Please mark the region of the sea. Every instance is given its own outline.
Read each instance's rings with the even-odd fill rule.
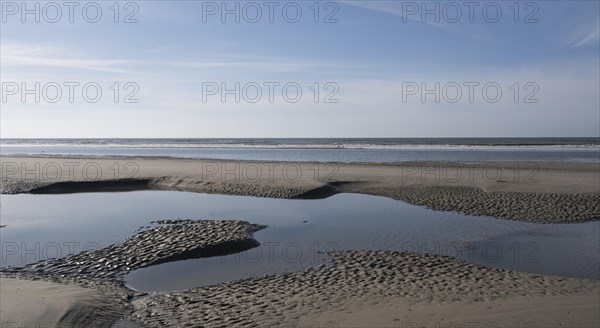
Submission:
[[[442,161],[465,162],[485,161],[496,162],[559,162],[600,163],[600,137],[579,137],[559,138],[550,138],[218,138],[114,138],[76,139],[0,139],[0,155],[52,156],[121,157],[157,157],[240,160],[369,163],[397,163],[419,161]]]

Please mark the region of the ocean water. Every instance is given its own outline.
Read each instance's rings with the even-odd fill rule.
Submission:
[[[164,157],[182,158],[281,161],[348,162],[375,163],[395,163],[415,161],[456,161],[461,162],[480,161],[575,162],[600,162],[600,138],[296,138],[286,139],[271,138],[267,139],[1,139],[0,144],[0,155],[107,156]]]

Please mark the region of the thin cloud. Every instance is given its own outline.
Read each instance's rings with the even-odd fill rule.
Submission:
[[[461,26],[465,24],[455,23],[446,23],[442,20],[438,23],[430,19],[422,19],[421,15],[406,15],[402,7],[399,6],[404,2],[384,1],[351,1],[339,0],[336,2],[343,4],[396,16],[402,17],[403,22],[407,22],[409,20],[415,22],[420,22],[429,26],[437,28],[451,33],[460,34],[470,38],[482,41],[491,41],[494,39],[492,35],[486,33],[482,33],[481,26],[475,25],[480,29],[466,29]],[[422,3],[422,1],[413,3]]]
[[[187,68],[207,69],[216,68],[234,68],[257,69],[263,70],[284,71],[302,71],[309,67],[317,67],[317,65],[309,65],[297,63],[273,62],[211,62],[207,61],[205,62],[179,62],[171,63],[172,66]]]
[[[574,42],[573,40],[570,46],[574,48],[588,46],[597,44],[600,40],[600,21],[597,21],[587,28],[583,29],[574,37]]]
[[[3,68],[14,67],[22,68],[23,67],[62,67],[78,69],[118,73],[131,73],[131,71],[121,67],[132,62],[125,60],[101,59],[91,59],[69,58],[65,51],[52,47],[48,47],[24,45],[4,45],[0,53],[0,58]]]

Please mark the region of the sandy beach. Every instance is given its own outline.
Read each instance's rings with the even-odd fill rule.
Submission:
[[[0,278],[1,310],[0,314],[2,327],[76,327],[80,326],[93,327],[105,327],[113,323],[115,319],[124,314],[115,303],[113,298],[94,289],[79,287],[81,286],[55,283],[40,280],[36,281],[29,280]]]
[[[143,228],[124,242],[98,250],[2,271],[2,321],[28,322],[32,320],[64,323],[74,327],[71,313],[98,312],[108,322],[153,327],[185,325],[215,327],[240,326],[359,327],[371,326],[398,327],[483,327],[594,327],[600,325],[600,285],[599,281],[549,276],[485,267],[444,256],[383,251],[342,251],[330,253],[333,263],[306,270],[168,293],[141,293],[124,288],[122,276],[131,270],[173,260],[231,252],[257,245],[251,234],[262,227],[241,221],[197,220],[166,220],[157,222],[158,228]],[[350,192],[383,196],[436,210],[541,223],[573,223],[596,220],[600,217],[600,176],[597,164],[530,163],[463,163],[356,164],[216,161],[157,158],[98,158],[2,157],[2,193],[58,193],[160,189],[281,198],[323,198],[338,193]],[[18,306],[23,303],[32,304],[31,311]],[[49,301],[59,296],[62,302]],[[103,310],[85,310],[97,307]]]
[[[377,306],[363,306],[359,305],[339,312],[329,312],[304,317],[301,321],[300,326],[309,326],[315,323],[320,323],[326,327],[365,327],[369,326],[382,327],[403,327],[410,328],[433,327],[594,327],[598,325],[597,315],[598,309],[598,295],[589,294],[587,295],[535,296],[520,296],[485,302],[456,302],[440,304],[411,303],[402,298],[395,298],[385,299]]]

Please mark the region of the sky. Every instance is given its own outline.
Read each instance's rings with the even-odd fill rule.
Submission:
[[[2,1],[0,23],[0,74],[2,97],[0,104],[0,136],[4,138],[128,138],[325,137],[549,137],[575,136],[600,137],[600,1],[424,1],[187,1],[150,1],[40,2]]]

